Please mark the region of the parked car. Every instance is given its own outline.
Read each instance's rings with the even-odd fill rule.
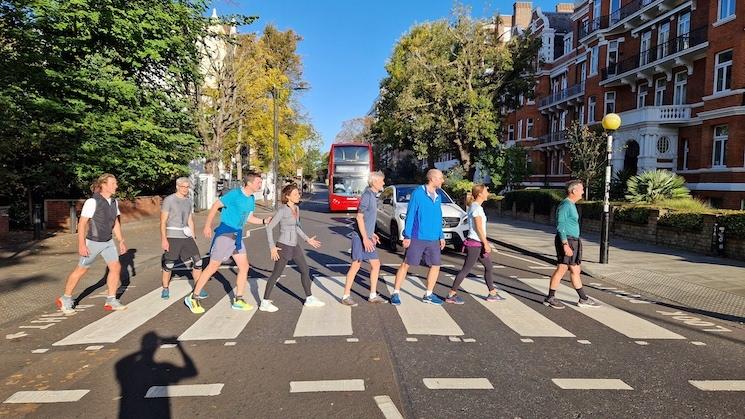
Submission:
[[[411,195],[414,189],[422,186],[414,184],[403,184],[399,185],[391,185],[385,188],[379,197],[376,221],[376,232],[387,239],[391,250],[397,251],[399,244],[403,239],[402,233],[404,229],[406,214]],[[443,218],[442,223],[446,243],[450,244],[459,251],[469,230],[466,212],[453,201],[441,188],[436,191],[441,196]]]

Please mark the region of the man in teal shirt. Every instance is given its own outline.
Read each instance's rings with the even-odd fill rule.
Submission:
[[[557,210],[557,233],[555,237],[555,245],[557,256],[557,266],[551,277],[549,291],[544,301],[545,305],[558,309],[563,309],[564,305],[555,295],[562,279],[569,269],[570,277],[572,284],[579,296],[578,306],[592,308],[599,306],[597,302],[587,296],[584,291],[581,279],[581,259],[582,247],[580,236],[579,217],[576,204],[582,197],[584,193],[584,187],[581,181],[574,180],[567,183],[566,189],[567,197],[560,204]]]

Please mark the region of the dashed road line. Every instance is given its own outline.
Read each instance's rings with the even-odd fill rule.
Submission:
[[[484,378],[424,378],[423,382],[426,388],[431,389],[474,390],[495,389],[488,379]]]
[[[561,389],[586,390],[633,390],[633,388],[621,380],[619,379],[603,379],[581,378],[556,378],[551,381]]]
[[[376,403],[386,419],[404,419],[389,396],[384,395],[382,396],[375,396],[374,399]]]
[[[745,391],[745,380],[689,380],[689,383],[700,390],[707,391]]]
[[[84,390],[64,390],[24,391],[20,391],[15,393],[2,403],[14,404],[17,403],[51,403],[74,402],[78,401],[90,391],[86,389]]]
[[[222,383],[217,383],[213,384],[204,384],[182,385],[154,386],[150,387],[146,393],[145,398],[159,398],[182,397],[209,396],[215,396],[220,394],[224,384]]]
[[[340,392],[361,391],[365,391],[364,379],[349,379],[345,380],[330,380],[308,381],[290,381],[290,393],[326,392]]]

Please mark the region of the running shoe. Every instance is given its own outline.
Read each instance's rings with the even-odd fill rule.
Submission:
[[[426,295],[422,298],[422,302],[435,305],[441,305],[443,304],[443,300],[433,293],[432,294]]]
[[[543,304],[550,307],[557,309],[564,309],[565,305],[555,297],[552,297],[548,298],[548,297],[544,300]]]
[[[306,298],[304,305],[310,307],[321,307],[325,306],[325,303],[317,298],[311,295]]]
[[[109,311],[119,311],[126,310],[127,306],[121,303],[118,299],[114,298],[112,299],[107,299],[104,305],[104,310]]]
[[[494,294],[495,295],[490,294],[486,297],[486,301],[491,302],[495,302],[502,301],[506,299],[504,296],[500,295],[498,291]]]
[[[377,296],[368,299],[368,302],[376,304],[379,304],[386,303],[385,299],[378,295],[375,295]]]
[[[390,299],[391,304],[395,306],[401,305],[401,300],[399,294],[400,293],[393,293]]]
[[[254,307],[250,304],[246,302],[243,298],[235,298],[231,306],[232,308],[236,310],[247,311],[251,311]]]
[[[600,307],[600,304],[592,298],[588,297],[587,299],[581,299],[579,300],[577,305],[580,307],[587,308],[596,308]]]
[[[273,304],[272,300],[268,300],[264,299],[265,300],[262,300],[260,305],[259,308],[260,311],[271,312],[275,312],[279,310],[279,308],[274,305]]]
[[[201,305],[198,299],[193,298],[192,294],[185,296],[184,301],[185,305],[189,308],[192,313],[197,314],[201,314],[205,312],[204,308]]]
[[[350,295],[349,297],[344,298],[341,300],[341,304],[348,306],[355,307],[359,304],[353,299],[352,299]]]
[[[457,295],[448,296],[445,301],[447,303],[459,305],[461,305],[465,303],[464,299],[459,296],[456,294]]]
[[[195,297],[195,298],[199,300],[207,298],[209,296],[208,292],[204,289],[200,291],[199,295]]]
[[[64,314],[70,314],[75,312],[73,305],[75,304],[72,298],[66,298],[63,296],[56,299],[55,303],[57,308],[61,310]]]
[[[170,293],[168,288],[163,288],[161,294],[161,298],[164,299],[169,299],[170,297]]]

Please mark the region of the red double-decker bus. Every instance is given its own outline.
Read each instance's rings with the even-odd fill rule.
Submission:
[[[356,211],[359,203],[359,198],[367,185],[369,174],[373,169],[372,148],[370,144],[332,144],[329,154],[329,163],[328,174],[329,208],[330,212],[339,211]]]

